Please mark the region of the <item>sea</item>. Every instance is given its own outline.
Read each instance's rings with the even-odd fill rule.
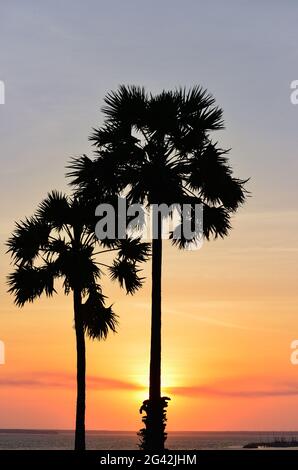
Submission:
[[[244,445],[250,442],[258,442],[271,441],[282,438],[286,440],[298,439],[298,432],[252,432],[248,431],[230,432],[201,432],[169,432],[166,444],[166,448],[172,450],[221,450],[242,449]],[[0,450],[66,450],[73,449],[74,441],[74,435],[73,431],[51,430],[30,430],[2,429],[0,432]],[[135,432],[115,431],[87,431],[86,436],[86,448],[92,450],[138,450],[138,437]]]

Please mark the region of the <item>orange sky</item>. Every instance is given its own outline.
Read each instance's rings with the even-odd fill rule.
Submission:
[[[298,405],[297,368],[290,363],[290,342],[297,337],[297,303],[296,292],[298,251],[294,244],[297,231],[297,213],[251,213],[243,208],[235,219],[234,228],[228,240],[205,243],[200,251],[182,253],[165,242],[163,282],[163,380],[164,392],[173,398],[169,406],[168,421],[169,430],[295,429],[298,421]],[[6,364],[0,367],[0,427],[72,428],[74,423],[75,389],[75,347],[72,323],[71,298],[66,298],[61,294],[50,300],[43,299],[20,310],[12,305],[12,300],[6,293],[1,303],[1,338],[6,344]],[[138,407],[146,394],[148,370],[150,301],[150,278],[144,288],[134,297],[127,296],[114,285],[106,281],[105,289],[120,316],[119,334],[108,337],[106,342],[88,342],[88,374],[87,429],[137,430],[140,425]],[[6,259],[1,273],[3,276],[8,268]],[[150,274],[149,262],[145,274]]]

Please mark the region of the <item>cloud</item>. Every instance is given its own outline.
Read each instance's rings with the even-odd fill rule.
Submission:
[[[235,377],[219,380],[213,383],[185,386],[168,387],[163,389],[165,394],[181,396],[192,398],[256,398],[298,396],[298,382],[273,382],[271,378],[249,377]],[[30,375],[14,377],[8,376],[4,377],[0,377],[0,387],[26,388],[58,388],[75,390],[76,384],[75,374],[63,373],[55,373],[37,372]],[[87,389],[95,391],[111,390],[134,391],[144,390],[141,385],[128,381],[113,378],[94,376],[87,376]]]
[[[263,385],[258,385],[252,388],[252,384],[260,384],[260,378],[234,378],[221,381],[216,383],[182,387],[172,387],[167,389],[167,393],[189,397],[228,398],[252,398],[275,397],[298,396],[298,382],[279,383],[273,382],[270,378],[266,379],[263,379]],[[247,387],[244,386],[246,382]]]
[[[76,383],[75,375],[64,373],[47,373],[41,372],[32,374],[28,377],[26,373],[26,377],[22,376],[14,377],[8,376],[4,377],[0,377],[0,385],[4,387],[23,387],[27,388],[32,387],[32,388],[39,387],[50,387],[72,389],[75,387]],[[100,391],[101,390],[141,390],[140,386],[131,382],[110,378],[94,376],[88,376],[86,380],[88,389]]]
[[[183,315],[183,317],[192,318],[193,320],[223,328],[236,329],[248,331],[268,331],[268,328],[262,328],[255,326],[251,326],[238,324],[224,320],[219,319],[208,316],[197,315],[192,313],[184,313],[181,311],[179,311],[175,310],[177,311],[171,312],[175,314]],[[272,330],[271,328],[270,331]]]
[[[263,390],[222,390],[207,386],[180,387],[176,387],[166,390],[170,393],[184,396],[195,397],[214,397],[237,398],[245,397],[250,398],[264,397],[285,396],[298,396],[298,384],[295,389],[289,389]]]

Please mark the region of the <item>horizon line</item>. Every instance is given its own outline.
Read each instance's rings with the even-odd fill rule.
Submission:
[[[169,430],[168,433],[241,433],[239,432],[246,433],[298,433],[298,429],[296,430],[291,429],[285,430],[253,430],[242,429],[238,430]],[[5,432],[14,432],[12,431],[21,432],[58,432],[70,432],[74,433],[75,431],[74,429],[54,428],[0,428],[0,433]],[[133,433],[137,434],[137,431],[129,430],[105,429],[86,429],[86,432],[92,432],[129,433]]]

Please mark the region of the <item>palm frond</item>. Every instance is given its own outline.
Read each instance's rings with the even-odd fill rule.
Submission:
[[[71,214],[68,199],[64,194],[54,190],[47,194],[48,195],[40,204],[37,210],[36,214],[39,219],[48,223],[54,228],[58,230],[62,230],[63,225],[71,223],[70,216]]]
[[[203,233],[205,237],[208,241],[212,235],[215,239],[219,236],[222,238],[228,235],[228,233],[231,228],[230,218],[230,214],[228,210],[223,207],[211,207],[204,203],[203,210]]]
[[[70,170],[67,174],[67,177],[72,178],[70,185],[75,186],[75,195],[84,200],[94,207],[107,198],[114,194],[119,194],[125,185],[121,176],[121,171],[123,162],[120,158],[123,154],[117,150],[106,150],[98,154],[96,159],[92,160],[85,156],[73,158],[68,166]]]
[[[222,129],[223,125],[222,115],[223,113],[221,109],[215,105],[215,98],[200,86],[194,86],[187,91],[186,88],[178,88],[173,95],[179,107],[179,119],[182,126],[190,126],[193,130],[206,132],[207,131]]]
[[[128,294],[132,294],[136,291],[141,287],[144,279],[139,277],[138,273],[140,270],[136,268],[135,264],[131,261],[116,259],[113,264],[109,269],[110,273],[110,276],[113,281],[117,280],[122,288],[124,288]]]
[[[181,204],[177,205],[177,208],[179,216],[179,222],[170,234],[170,239],[172,240],[172,244],[180,249],[189,249],[192,247],[201,245],[203,236],[203,227],[202,200],[198,197],[187,195],[185,195],[182,200]]]
[[[98,147],[108,146],[108,148],[116,148],[120,145],[133,145],[141,141],[135,137],[131,133],[131,128],[117,125],[113,125],[113,123],[110,124],[103,126],[99,128],[94,128],[89,140],[92,141],[95,146]]]
[[[72,157],[69,163],[66,168],[71,171],[66,172],[66,177],[73,178],[69,185],[78,186],[84,185],[86,181],[90,180],[90,178],[95,176],[93,168],[94,168],[94,161],[85,155],[81,155],[83,156]]]
[[[44,293],[48,296],[52,296],[55,292],[54,285],[55,271],[50,263],[41,267],[33,267],[29,265],[18,266],[15,271],[8,276],[9,293],[13,294],[16,305],[23,306],[28,302],[32,302]]]
[[[105,105],[102,110],[106,117],[107,122],[111,122],[116,124],[120,124],[129,129],[131,126],[142,127],[146,121],[147,99],[147,95],[143,87],[135,86],[134,85],[130,86],[121,85],[117,91],[112,91],[107,94],[105,98]]]
[[[51,240],[47,247],[46,253],[44,254],[48,257],[52,257],[54,255],[63,255],[71,249],[71,243],[66,241],[64,238],[58,237],[55,239]]]
[[[93,289],[89,290],[89,294],[85,303],[81,306],[85,331],[88,336],[92,339],[102,340],[107,338],[109,331],[115,333],[118,323],[117,315],[113,312],[112,306],[105,307],[105,298],[102,294],[101,290],[98,287]]]
[[[10,253],[15,262],[25,263],[28,262],[32,263],[39,253],[39,251],[47,246],[49,237],[51,231],[51,227],[46,221],[38,219],[37,217],[30,217],[32,218],[27,218],[23,221],[16,223],[16,227],[12,235],[8,240],[6,244],[8,248],[7,252]]]
[[[196,153],[190,160],[189,169],[188,184],[192,189],[200,192],[201,196],[205,199],[207,203],[217,204],[221,204],[229,210],[235,211],[245,201],[247,192],[244,187],[248,180],[241,180],[233,177],[231,168],[228,164],[227,154],[228,150],[219,149],[215,144],[208,143],[204,149]]]
[[[125,260],[136,263],[141,262],[148,260],[150,253],[150,243],[141,242],[141,238],[132,238],[128,237],[125,239],[119,240],[117,241],[118,255],[119,258]]]

